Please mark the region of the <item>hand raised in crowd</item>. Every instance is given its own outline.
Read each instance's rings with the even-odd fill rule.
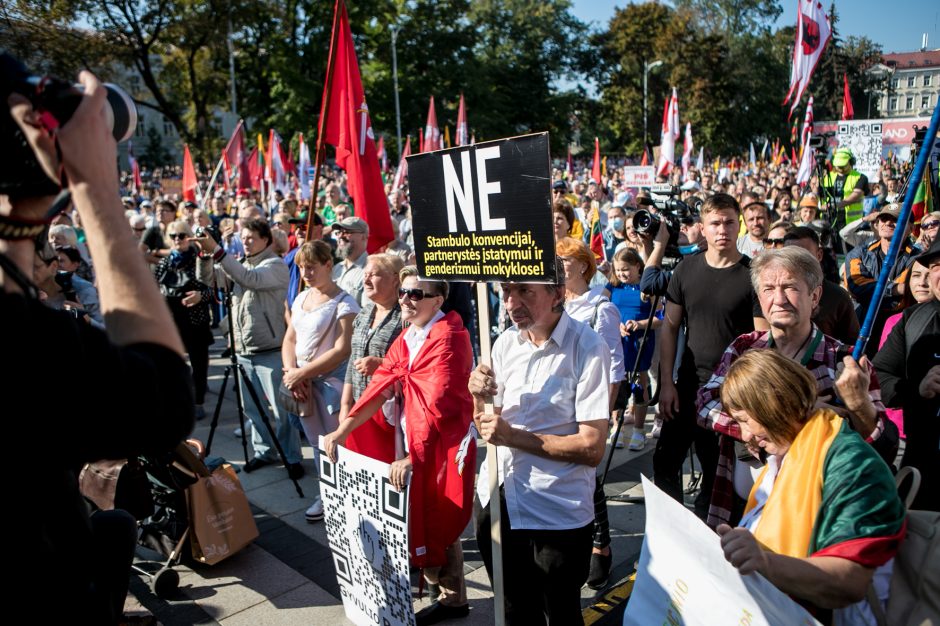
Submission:
[[[871,364],[865,355],[857,363],[852,356],[845,356],[842,362],[837,366],[835,386],[839,396],[851,412],[870,402],[869,389],[871,377]]]
[[[400,491],[408,484],[412,469],[412,463],[409,455],[390,464],[389,479],[393,487]]]
[[[484,413],[477,415],[480,433],[486,443],[501,446],[510,445],[513,430],[509,423],[503,420],[499,415]]]
[[[366,377],[370,377],[381,364],[382,362],[382,358],[373,356],[365,356],[354,361],[353,365],[358,373]]]
[[[750,531],[744,528],[733,528],[726,524],[721,524],[715,529],[721,538],[721,546],[726,560],[730,563],[743,575],[757,572],[765,575],[769,564],[768,555]]]
[[[919,392],[922,397],[927,398],[933,398],[940,394],[940,366],[933,366],[927,373],[919,385]]]
[[[495,374],[491,368],[484,364],[480,364],[471,373],[468,384],[468,388],[470,392],[475,398],[485,402],[496,396],[498,392],[498,388],[495,379]]]

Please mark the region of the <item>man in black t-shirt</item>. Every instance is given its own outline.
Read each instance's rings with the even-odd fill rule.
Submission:
[[[715,194],[706,200],[701,210],[703,233],[708,245],[704,253],[688,257],[675,270],[667,288],[665,315],[661,337],[660,372],[674,372],[677,342],[680,326],[686,327],[686,342],[676,382],[668,375],[661,376],[660,409],[665,421],[653,458],[655,483],[678,501],[682,501],[682,465],[693,441],[702,467],[701,495],[696,500],[696,513],[704,518],[712,488],[718,449],[716,435],[697,426],[695,418],[695,402],[698,388],[706,383],[728,344],[735,338],[758,327],[765,328],[750,280],[749,259],[740,253],[736,246],[740,209],[736,200],[728,194]]]

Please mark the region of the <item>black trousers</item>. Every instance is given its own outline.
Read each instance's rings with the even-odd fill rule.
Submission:
[[[207,328],[180,328],[181,339],[188,354],[191,366],[194,389],[194,399],[196,406],[204,403],[207,387],[209,360],[209,347],[212,342],[211,331]]]
[[[695,450],[700,462],[702,471],[701,490],[695,501],[695,512],[700,518],[706,519],[718,461],[718,442],[717,433],[700,427],[696,421],[695,401],[698,381],[685,382],[680,380],[677,385],[680,407],[679,414],[670,420],[664,420],[653,458],[654,483],[669,495],[681,503],[683,498],[682,468],[691,446],[695,443]]]
[[[565,530],[511,530],[504,494],[500,489],[501,518],[501,538],[504,574],[504,589],[507,624],[566,626],[583,624],[580,600],[580,590],[588,576],[593,532],[593,522],[581,528]],[[492,582],[492,549],[489,508],[483,508],[477,498],[475,504],[476,535],[478,546],[488,574]]]
[[[96,604],[101,610],[101,624],[117,624],[122,616],[124,603],[126,598],[137,535],[136,521],[131,515],[122,510],[95,511],[90,518],[93,537],[95,558],[94,562],[87,565],[93,570],[94,590]]]

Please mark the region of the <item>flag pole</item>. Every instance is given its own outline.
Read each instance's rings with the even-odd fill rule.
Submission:
[[[505,626],[504,570],[501,536],[501,509],[499,489],[498,460],[498,446],[487,442],[487,467],[489,483],[488,487],[490,496],[489,503],[493,574],[492,581],[494,596],[494,625]],[[477,282],[477,305],[479,325],[480,362],[491,367],[491,346],[488,283]],[[485,404],[484,412],[494,414],[494,406],[491,400]]]
[[[326,79],[319,123],[315,161],[314,175],[311,184],[311,196],[309,202],[306,229],[306,239],[310,240],[311,232],[318,193],[318,185],[322,163],[325,157],[325,146],[324,135],[332,85],[332,81],[335,65],[335,50],[339,33],[339,11],[341,6],[345,8],[343,0],[336,0],[334,7],[334,13]]]
[[[940,102],[934,108],[924,143],[920,146],[916,164],[909,180],[914,184],[907,189],[895,231],[884,259],[871,301],[852,354],[853,358],[858,360],[864,352],[888,282],[888,276],[893,269],[906,236],[906,226],[910,217],[917,188],[929,163],[931,152],[930,145],[935,139],[940,128]]]

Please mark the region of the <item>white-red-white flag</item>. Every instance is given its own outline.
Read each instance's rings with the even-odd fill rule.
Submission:
[[[424,133],[423,144],[421,148],[422,152],[437,150],[442,148],[441,132],[437,121],[435,104],[433,94],[430,98],[428,114]]]
[[[793,55],[789,90],[783,104],[790,102],[790,118],[798,105],[827,44],[831,38],[831,27],[828,16],[820,0],[798,0],[796,35]]]
[[[678,102],[676,90],[677,89],[673,88],[672,96],[667,101],[664,112],[660,150],[660,162],[657,170],[657,174],[667,176],[675,166],[676,162],[675,155],[675,148],[676,140],[679,136],[678,123]]]
[[[272,129],[270,129],[269,136],[267,166],[265,174],[265,180],[269,182],[269,201],[272,206],[274,203],[275,191],[280,191],[284,194],[287,190],[287,179],[285,165],[287,157],[283,150],[280,136]]]
[[[464,96],[461,92],[459,103],[456,133],[456,145],[459,146],[469,145],[470,141],[469,129]]]
[[[311,196],[310,185],[312,181],[312,177],[310,172],[311,166],[309,148],[305,141],[302,133],[300,133],[299,138],[298,178],[299,182],[301,198],[304,200],[309,200]]]
[[[796,178],[796,183],[802,186],[808,184],[812,175],[814,159],[814,149],[807,145],[802,151],[802,156],[800,161],[799,168]]]
[[[574,180],[575,172],[574,174],[573,163],[570,146],[569,145],[567,154],[566,171],[566,179],[570,182]]]
[[[804,121],[801,132],[801,153],[805,152],[808,142],[813,130],[814,121],[813,104],[813,98],[811,95],[808,100]]]
[[[684,149],[681,164],[682,162],[683,179],[688,181],[689,171],[691,164],[692,153],[694,149],[694,146],[691,127],[691,123],[687,121],[684,140]]]

